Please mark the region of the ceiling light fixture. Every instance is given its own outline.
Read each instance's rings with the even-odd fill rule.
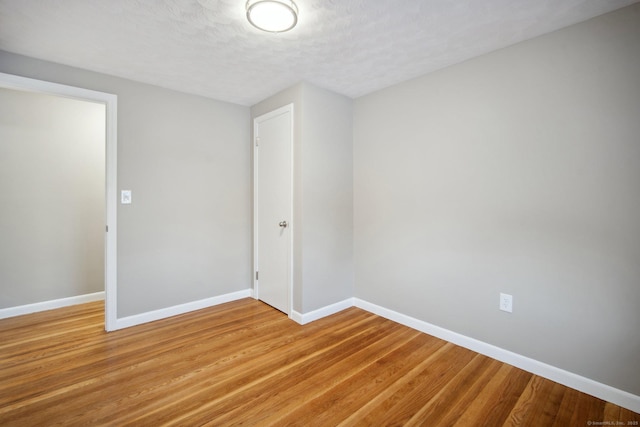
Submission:
[[[295,27],[297,21],[298,9],[295,3],[291,0],[248,0],[246,4],[246,10],[247,18],[252,25],[261,30],[276,33],[288,31]]]

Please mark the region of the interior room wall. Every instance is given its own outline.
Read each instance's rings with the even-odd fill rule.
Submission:
[[[104,291],[105,133],[105,105],[54,96],[0,88],[0,251],[0,308],[7,308]]]
[[[352,170],[353,166],[352,131],[352,100],[303,81],[266,99],[251,108],[251,114],[254,118],[290,103],[294,103],[294,199],[293,310],[303,314],[344,300],[353,296],[353,233]]]
[[[355,296],[410,316],[640,396],[640,372],[638,368],[640,309],[640,127],[640,3],[562,30],[506,48],[357,99],[354,106],[354,158]],[[498,309],[499,292],[513,294],[513,314]]]
[[[118,314],[120,318],[251,288],[251,213],[249,108],[165,89],[71,67],[0,51],[0,72],[12,74],[116,94],[118,98],[118,188],[132,190],[132,205],[118,205]]]
[[[303,83],[302,99],[303,183],[303,223],[304,235],[303,258],[304,284],[302,313],[306,313],[352,297],[353,291],[353,100],[307,83]]]

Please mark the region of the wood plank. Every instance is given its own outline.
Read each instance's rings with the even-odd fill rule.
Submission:
[[[413,415],[405,425],[409,426],[430,425],[453,425],[462,415],[466,409],[477,397],[480,392],[496,374],[502,365],[501,363],[481,355],[477,354],[471,362],[449,383],[442,389],[440,393]]]
[[[619,421],[623,422],[621,411],[622,408],[611,403],[607,402],[605,406],[603,417],[603,421],[612,422]]]
[[[356,409],[360,407],[391,385],[396,379],[405,375],[414,365],[434,351],[446,352],[446,347],[452,344],[439,343],[424,334],[420,334],[404,345],[384,354],[373,363],[364,369],[356,365],[348,367],[349,370],[356,370],[357,374],[350,377],[345,381],[327,389],[324,393],[280,419],[274,424],[283,425],[297,424],[304,425],[329,425],[347,417]],[[357,389],[357,393],[352,392]]]
[[[560,385],[551,381],[538,376],[533,376],[512,410],[505,424],[526,426],[549,425],[553,423],[559,407],[564,391]]]
[[[461,416],[460,419],[453,425],[463,426],[467,426],[475,423],[483,426],[496,425],[502,425],[505,421],[522,392],[533,375],[506,364],[503,364],[495,375]]]
[[[586,421],[610,421],[633,425],[640,421],[637,414],[353,307],[302,327],[281,313],[253,299],[246,299],[111,333],[103,332],[103,303],[97,302],[8,319],[0,320],[0,426],[58,425],[265,425],[410,425],[586,425]]]
[[[372,336],[360,338],[346,346],[340,346],[327,353],[319,354],[299,365],[289,365],[273,373],[269,381],[264,381],[246,390],[242,396],[246,404],[230,406],[230,402],[218,403],[214,406],[205,404],[188,420],[190,424],[210,423],[212,425],[224,425],[241,416],[249,416],[252,421],[265,425],[279,422],[283,416],[287,415],[304,406],[326,387],[340,382],[357,373],[357,369],[347,369],[346,366],[366,366],[374,362],[379,356],[404,345],[417,335],[394,327],[399,325],[390,324],[394,329],[376,330],[382,334],[376,338]],[[276,383],[283,388],[278,393],[278,400],[274,402],[273,395],[273,383]],[[214,418],[201,410],[208,409],[219,415]],[[322,389],[317,385],[322,384]]]
[[[367,404],[357,411],[353,412],[342,424],[347,425],[370,425],[379,423],[383,425],[392,423],[405,425],[427,402],[431,402],[448,383],[463,369],[468,366],[476,354],[470,351],[448,343],[442,350],[422,359],[408,374],[398,378],[392,386],[372,398]]]
[[[206,410],[210,410],[217,414],[227,412],[224,407],[229,401],[229,397],[233,395],[247,395],[253,392],[259,395],[261,389],[265,384],[272,384],[272,378],[280,377],[288,370],[304,369],[312,366],[316,362],[331,358],[330,349],[324,344],[320,345],[307,337],[301,337],[298,343],[303,351],[298,357],[291,357],[291,353],[285,352],[278,354],[270,353],[260,354],[248,360],[246,366],[241,366],[240,369],[226,370],[216,378],[216,383],[207,389],[188,395],[188,402],[183,402],[185,415],[194,414]],[[377,333],[371,323],[364,333],[352,335],[353,330],[349,329],[341,331],[339,335],[324,338],[334,341],[335,344],[348,342],[356,346],[366,346],[371,334]],[[159,414],[167,409],[162,406],[157,409]],[[355,329],[361,326],[363,322],[352,324]],[[143,417],[147,417],[151,414],[146,412]],[[385,334],[382,329],[379,334]]]

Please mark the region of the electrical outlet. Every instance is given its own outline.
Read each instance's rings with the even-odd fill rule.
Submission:
[[[500,299],[499,306],[500,310],[512,313],[513,299],[512,295],[501,293],[500,294]]]

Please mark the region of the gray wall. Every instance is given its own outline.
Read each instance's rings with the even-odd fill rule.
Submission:
[[[304,313],[353,297],[353,104],[352,100],[309,84],[304,83],[302,95],[302,122],[301,126],[303,150],[302,154],[303,186],[302,204],[304,237],[302,262],[304,273],[303,308]]]
[[[0,51],[0,71],[114,94],[118,95],[118,188],[133,190],[133,205],[118,205],[118,318],[251,288],[251,206],[249,125],[250,121],[248,108],[74,68]]]
[[[0,309],[104,291],[105,133],[105,105],[53,96],[0,88]]]
[[[355,293],[357,297],[638,395],[640,391],[640,333],[640,120],[640,3],[626,8],[357,99],[354,106]],[[512,315],[498,310],[499,291],[514,295]]]
[[[352,138],[352,103],[350,99],[306,83],[300,83],[273,96],[252,107],[251,112],[253,118],[290,103],[294,104],[294,259],[293,309],[303,314],[351,297],[353,293],[353,186],[352,169],[353,161]]]

